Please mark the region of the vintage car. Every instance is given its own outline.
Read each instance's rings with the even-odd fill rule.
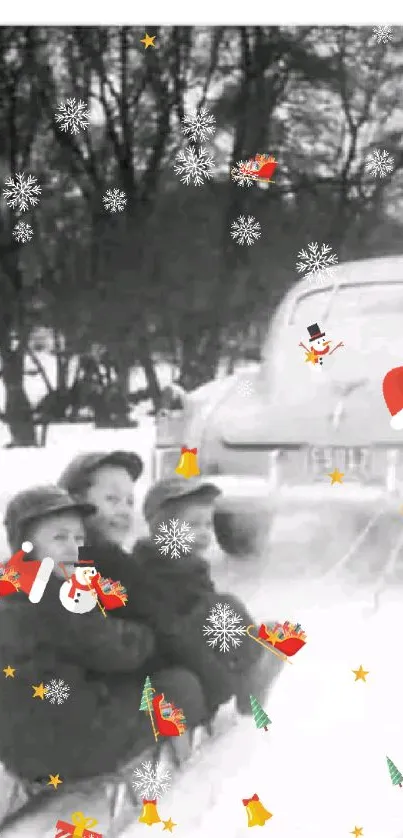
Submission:
[[[224,492],[217,509],[218,538],[223,549],[234,555],[260,550],[276,514],[283,508],[291,520],[296,509],[303,507],[316,511],[320,518],[323,509],[342,508],[343,528],[353,510],[357,520],[385,508],[395,510],[403,473],[403,431],[393,431],[382,391],[383,378],[389,369],[403,364],[403,256],[356,261],[339,265],[331,277],[318,284],[302,279],[285,295],[268,327],[260,365],[252,372],[245,372],[210,382],[188,394],[173,386],[165,392],[165,408],[157,420],[157,442],[154,465],[156,475],[172,473],[179,460],[180,446],[197,447],[200,472],[211,476]],[[312,345],[320,346],[320,341],[331,347],[322,364],[312,362]],[[337,469],[343,474],[342,483],[333,483],[329,475]],[[312,342],[315,326],[320,338]]]

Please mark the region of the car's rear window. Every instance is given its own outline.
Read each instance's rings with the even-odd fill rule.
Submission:
[[[349,318],[367,319],[368,316],[381,316],[387,314],[396,315],[403,314],[403,277],[401,282],[341,285],[334,288],[316,289],[296,299],[295,303],[290,315],[289,325],[306,325],[310,322],[316,322],[329,319],[334,322],[342,323]]]

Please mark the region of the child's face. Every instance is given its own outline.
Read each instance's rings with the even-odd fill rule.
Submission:
[[[105,465],[95,471],[91,477],[91,485],[87,490],[84,497],[86,501],[95,505],[97,509],[96,513],[88,518],[88,529],[96,541],[107,541],[123,546],[127,543],[133,532],[133,511],[134,505],[132,480],[125,468],[111,465]]]
[[[192,549],[199,553],[207,551],[212,541],[214,532],[213,519],[213,504],[209,501],[190,499],[188,502],[185,501],[178,506],[175,515],[181,521],[188,523],[191,528],[191,532],[195,535],[195,539],[192,543]]]
[[[59,566],[60,561],[64,566],[69,576],[74,572],[74,563],[78,561],[79,547],[83,546],[85,538],[84,524],[76,511],[65,511],[45,517],[34,523],[29,530],[29,538],[34,546],[35,558],[40,560],[48,556],[54,560],[55,564],[54,573],[61,578],[65,579],[65,574]]]

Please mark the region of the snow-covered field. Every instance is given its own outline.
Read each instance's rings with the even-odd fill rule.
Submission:
[[[267,733],[256,729],[252,719],[241,719],[237,726],[215,741],[208,742],[197,759],[158,802],[160,816],[179,824],[173,831],[188,838],[223,835],[234,838],[248,835],[247,816],[241,800],[256,793],[273,817],[265,824],[267,835],[278,838],[342,838],[361,826],[363,838],[401,838],[403,834],[403,789],[392,785],[385,760],[387,754],[403,773],[403,686],[400,642],[402,627],[401,591],[395,590],[382,598],[382,608],[375,616],[368,608],[372,598],[350,592],[349,597],[329,582],[272,581],[269,563],[262,569],[249,564],[235,573],[224,563],[218,573],[222,590],[236,578],[238,590],[243,593],[256,619],[272,614],[275,619],[300,621],[308,636],[306,647],[283,670],[264,706],[272,722]],[[0,450],[0,464],[3,480],[0,498],[0,513],[8,497],[26,485],[55,480],[66,463],[77,451],[131,447],[143,457],[147,467],[135,490],[140,501],[149,480],[149,466],[154,437],[154,420],[144,415],[137,430],[102,431],[83,426],[51,428],[47,449]],[[49,838],[54,835],[54,824],[59,817],[68,821],[72,811],[80,809],[99,820],[98,830],[109,836],[102,815],[102,800],[56,799],[56,792],[47,812],[24,821],[3,833],[5,838]],[[143,834],[146,827],[135,818],[130,828],[120,834],[122,838]],[[369,672],[366,682],[354,680],[352,670],[361,666]],[[270,553],[286,549],[275,538]],[[1,543],[2,555],[8,556],[7,548]]]

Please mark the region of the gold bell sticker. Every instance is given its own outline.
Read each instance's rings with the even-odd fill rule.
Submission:
[[[185,446],[181,448],[181,456],[178,465],[175,470],[175,473],[185,478],[188,478],[200,475],[197,459],[197,448],[189,449]]]
[[[248,827],[259,826],[264,826],[266,821],[272,817],[271,813],[267,811],[261,802],[257,794],[254,794],[252,798],[242,800],[243,804],[246,808],[248,819]]]
[[[156,823],[162,822],[157,809],[157,799],[151,800],[143,799],[143,808],[140,817],[138,818],[138,822],[146,824],[150,826]]]

